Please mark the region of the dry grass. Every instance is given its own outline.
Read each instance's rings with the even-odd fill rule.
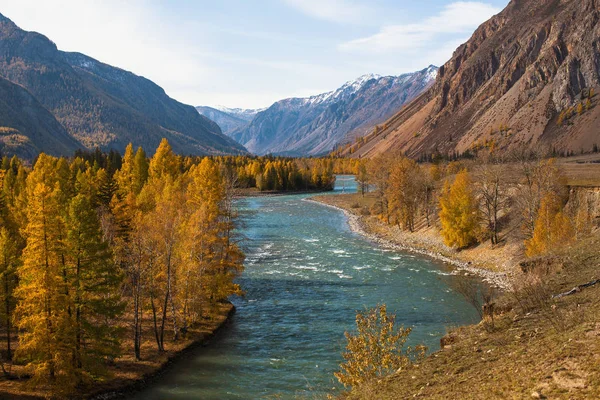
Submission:
[[[87,387],[80,388],[77,398],[88,398],[104,393],[123,390],[127,391],[149,378],[169,364],[172,360],[190,348],[205,342],[226,322],[228,317],[233,310],[233,305],[229,303],[219,305],[216,316],[204,320],[188,332],[187,337],[176,342],[166,340],[166,351],[162,353],[157,351],[149,315],[144,324],[143,340],[141,352],[143,360],[137,362],[133,355],[133,340],[128,338],[123,342],[123,356],[117,359],[109,369],[110,377]],[[0,399],[37,399],[51,397],[51,391],[46,388],[33,389],[29,387],[27,379],[23,378],[10,380],[0,375]],[[18,377],[22,375],[24,370],[22,365],[6,365],[12,374]],[[5,348],[5,338],[0,338],[0,348]],[[169,332],[165,332],[165,339],[169,338]]]
[[[595,163],[588,162],[590,163],[569,162],[565,161],[560,163],[562,169],[567,179],[567,184],[571,186],[591,186],[596,187],[600,186],[600,163],[594,162]]]
[[[363,386],[348,395],[348,399],[399,399],[408,398],[449,399],[532,398],[587,399],[600,398],[600,300],[600,286],[590,287],[574,295],[555,300],[551,299],[550,294],[563,292],[598,277],[600,260],[600,233],[586,240],[554,257],[551,261],[551,268],[547,269],[548,260],[543,261],[543,271],[518,277],[521,284],[516,294],[506,294],[502,300],[513,308],[496,317],[493,330],[483,324],[459,328],[452,332],[454,342],[428,358],[418,366],[401,372],[389,378]]]

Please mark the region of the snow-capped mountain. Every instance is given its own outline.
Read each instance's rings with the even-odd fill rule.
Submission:
[[[225,113],[233,115],[242,118],[250,120],[258,113],[263,111],[267,109],[267,107],[263,108],[255,109],[231,108],[224,106],[219,105],[214,108]]]
[[[230,108],[222,106],[211,107],[207,106],[197,106],[196,109],[200,114],[210,119],[218,124],[225,135],[229,135],[234,131],[246,126],[250,123],[257,113],[264,111],[267,108],[257,109]]]
[[[404,104],[417,96],[434,82],[438,67],[430,66],[422,71],[395,76],[382,76],[374,74],[367,74],[346,83],[336,90],[305,98],[292,98],[279,101],[264,111],[257,113],[251,123],[228,134],[255,154],[277,154],[299,156],[324,154],[332,150],[337,144],[371,131],[374,125],[384,121],[399,110]]]

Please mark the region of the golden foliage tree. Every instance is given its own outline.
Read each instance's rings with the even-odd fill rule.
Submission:
[[[472,182],[468,172],[465,169],[457,174],[452,186],[447,181],[440,196],[440,220],[442,227],[442,235],[446,244],[452,247],[463,248],[472,244],[476,241],[478,232],[478,206],[476,198],[472,188]]]
[[[64,214],[59,202],[60,197],[56,171],[56,161],[50,157],[42,154],[36,164],[35,168],[27,180],[28,202],[27,212],[28,222],[24,232],[28,241],[23,253],[23,264],[19,271],[19,286],[16,291],[16,295],[19,300],[15,313],[17,317],[17,325],[21,332],[16,356],[25,361],[34,383],[51,384],[64,389],[71,388],[78,381],[77,372],[73,365],[74,335],[74,326],[72,318],[73,307],[65,279],[64,250]]]
[[[548,192],[542,199],[535,225],[533,236],[529,239],[525,241],[526,251],[526,255],[530,257],[547,254],[552,250],[558,248],[571,242],[574,236],[574,228],[570,219],[563,211],[559,196],[552,192]]]
[[[19,260],[19,252],[16,239],[10,231],[4,227],[0,227],[0,292],[2,299],[2,307],[0,314],[3,318],[7,343],[6,350],[8,360],[12,360],[12,355],[11,336],[13,332],[12,325],[13,310],[15,305],[14,292],[17,282],[17,278],[16,273]]]
[[[380,305],[362,313],[358,312],[356,318],[357,332],[353,334],[346,331],[345,335],[347,340],[346,352],[342,354],[345,361],[340,366],[342,370],[334,373],[338,380],[345,386],[358,386],[372,379],[389,375],[411,364],[413,356],[422,357],[427,349],[423,346],[418,346],[414,349],[403,348],[412,330],[412,328],[395,327],[395,315],[388,315],[386,305]]]
[[[424,179],[421,169],[418,164],[414,161],[405,157],[401,158],[393,162],[390,173],[388,186],[386,192],[387,202],[391,213],[395,215],[397,223],[413,233],[415,227],[415,222],[419,209],[419,205],[422,199]]]

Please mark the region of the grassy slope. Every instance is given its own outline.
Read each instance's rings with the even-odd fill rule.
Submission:
[[[539,395],[551,398],[585,399],[600,398],[600,294],[600,286],[591,287],[571,296],[553,301],[548,299],[550,293],[560,293],[598,277],[600,234],[565,252],[552,263],[549,274],[541,277],[548,285],[547,290],[540,294],[532,309],[525,309],[518,304],[527,300],[528,296],[505,295],[502,301],[513,308],[496,318],[494,325],[482,323],[478,325],[459,328],[449,335],[456,341],[429,357],[419,365],[400,372],[393,376],[357,389],[348,395],[348,399],[399,399],[412,397],[434,399],[471,398],[475,399],[504,398],[530,398]]]

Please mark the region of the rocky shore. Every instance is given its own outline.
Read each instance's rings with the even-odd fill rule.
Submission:
[[[322,205],[336,209],[342,212],[347,216],[350,229],[354,232],[363,236],[384,248],[415,253],[436,259],[451,265],[455,268],[455,273],[460,273],[479,276],[487,283],[502,290],[508,290],[511,286],[508,274],[504,272],[496,272],[480,267],[468,261],[464,261],[442,253],[433,248],[435,246],[428,246],[424,245],[420,246],[410,245],[397,241],[392,241],[383,237],[370,229],[365,220],[365,216],[358,215],[342,207],[328,203],[317,197],[305,200],[318,203]]]

